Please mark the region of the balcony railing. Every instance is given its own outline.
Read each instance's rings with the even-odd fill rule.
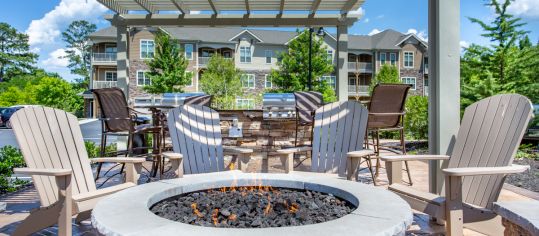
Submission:
[[[91,88],[95,89],[108,88],[117,87],[118,85],[117,81],[93,81],[93,87]]]
[[[208,64],[211,57],[198,57],[198,65],[201,66],[207,66],[207,64]],[[232,60],[232,58],[226,58],[224,59],[231,60]]]
[[[92,60],[93,62],[110,63],[115,63],[117,60],[117,54],[115,53],[93,53],[92,56]]]
[[[353,72],[357,71],[362,72],[372,72],[372,63],[368,62],[358,62],[360,63],[352,62],[348,62],[348,67],[349,71]]]
[[[429,74],[429,70],[428,66],[425,66],[424,69],[424,74]]]
[[[369,91],[369,86],[363,85],[359,85],[358,87],[359,95],[362,96],[367,96]],[[349,96],[355,96],[356,94],[356,85],[348,85],[348,92]]]

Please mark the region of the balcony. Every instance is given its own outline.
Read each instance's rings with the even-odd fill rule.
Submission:
[[[348,62],[348,66],[349,72],[354,72],[358,71],[361,73],[372,73],[372,63],[370,62],[358,62],[360,63],[352,62]],[[359,66],[359,68],[356,67]]]
[[[92,56],[92,64],[97,65],[116,65],[117,61],[117,53],[93,53]]]
[[[359,85],[358,87],[359,95],[362,96],[368,96],[369,94],[369,86],[365,85]],[[348,85],[348,95],[351,96],[356,96],[356,85]]]
[[[198,66],[201,67],[207,67],[207,63],[208,64],[211,57],[198,57]],[[226,58],[224,59],[231,60],[232,60],[232,58]]]
[[[110,88],[114,87],[118,87],[118,85],[117,81],[93,81],[92,88],[93,89]]]

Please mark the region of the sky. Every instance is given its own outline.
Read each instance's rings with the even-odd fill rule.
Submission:
[[[39,55],[39,60],[37,66],[51,72],[56,72],[69,81],[77,77],[72,75],[67,67],[67,59],[61,58],[65,53],[66,46],[61,37],[61,32],[65,30],[70,23],[75,20],[87,20],[97,25],[99,30],[111,25],[102,17],[108,10],[95,0],[1,0],[3,6],[0,10],[0,22],[5,22],[11,25],[21,32],[28,34],[31,50]],[[386,29],[392,29],[405,33],[415,33],[419,36],[426,39],[428,35],[428,0],[367,0],[360,10],[364,13],[363,17],[348,30],[350,34],[364,35],[377,33]],[[472,44],[490,45],[489,39],[481,37],[482,29],[476,24],[472,24],[467,17],[473,17],[489,22],[494,19],[493,10],[488,7],[484,6],[485,0],[461,0],[461,46],[466,47]],[[527,23],[523,30],[530,31],[530,40],[535,43],[539,41],[539,0],[515,0],[509,10],[510,13],[522,18],[523,22]],[[335,29],[328,28],[328,32],[335,32]]]

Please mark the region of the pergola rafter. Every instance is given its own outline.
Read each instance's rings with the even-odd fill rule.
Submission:
[[[128,12],[128,10],[123,8],[124,7],[119,6],[119,4],[113,0],[96,0],[100,3],[111,10],[117,13],[118,14],[127,14]]]
[[[213,0],[207,0],[215,16],[216,14],[217,16],[218,12],[217,8],[216,8],[214,3]]]
[[[174,5],[182,14],[186,14],[186,10],[184,10],[184,7],[182,2],[178,0],[170,0]]]
[[[156,13],[152,4],[147,0],[135,0],[136,3],[145,10],[149,13],[152,14]]]
[[[315,0],[312,5],[311,9],[310,10],[310,15],[313,16],[315,14],[319,7],[321,2],[321,0]]]
[[[249,4],[249,0],[245,0],[245,9],[248,15],[249,14],[251,13],[251,12]]]

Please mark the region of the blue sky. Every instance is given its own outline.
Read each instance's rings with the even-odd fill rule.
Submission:
[[[97,24],[99,29],[106,27],[110,24],[101,17],[108,10],[94,0],[18,0],[3,3],[6,7],[0,8],[0,22],[6,22],[22,32],[29,34],[32,50],[39,54],[38,66],[50,71],[58,73],[68,80],[74,79],[67,68],[67,60],[59,58],[64,54],[65,45],[61,39],[61,33],[73,20],[84,19]],[[353,25],[348,32],[352,34],[371,34],[391,28],[404,33],[413,32],[424,38],[428,36],[427,27],[428,19],[427,6],[428,0],[367,0],[362,9],[364,13],[364,17]],[[461,45],[465,46],[473,43],[488,45],[490,41],[480,36],[481,28],[477,25],[471,24],[467,17],[473,17],[488,21],[493,19],[493,10],[484,6],[485,0],[461,0]],[[522,18],[527,24],[524,29],[530,31],[530,37],[533,43],[539,41],[539,0],[515,0],[510,12]],[[329,32],[335,32],[330,27]]]

